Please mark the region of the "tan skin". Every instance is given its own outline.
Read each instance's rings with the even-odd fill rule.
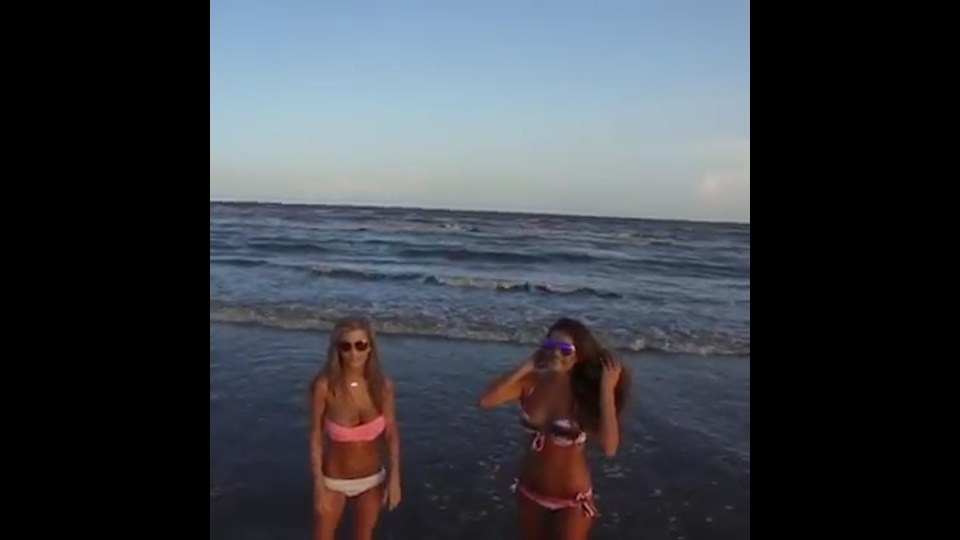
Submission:
[[[314,505],[315,511],[314,540],[333,540],[347,501],[345,494],[327,489],[322,478],[352,479],[367,477],[378,473],[382,466],[381,445],[380,439],[367,442],[339,442],[330,440],[323,435],[324,420],[328,420],[344,426],[355,426],[370,422],[380,415],[373,403],[362,371],[370,351],[359,352],[354,349],[349,352],[340,352],[340,359],[350,382],[358,382],[356,387],[348,386],[349,396],[333,396],[325,378],[318,379],[313,392],[311,422],[311,457],[314,473]],[[383,412],[386,424],[384,435],[390,462],[387,481],[355,497],[355,525],[353,539],[358,540],[371,540],[381,507],[392,510],[400,503],[401,497],[399,466],[399,439],[396,425],[393,382],[387,378]],[[338,339],[352,343],[370,340],[363,330],[351,330],[341,334]]]
[[[482,408],[491,408],[526,397],[531,418],[537,424],[549,418],[569,418],[572,407],[569,372],[578,360],[576,353],[565,357],[555,350],[552,356],[545,359],[550,369],[538,373],[535,369],[533,355],[516,369],[492,382],[481,397],[479,403]],[[542,450],[538,452],[528,449],[521,462],[518,478],[520,483],[528,489],[545,496],[570,500],[591,487],[590,472],[582,447],[554,445],[548,437]],[[563,540],[585,540],[594,521],[580,507],[556,511],[547,510],[518,492],[517,496],[522,540],[554,539]],[[614,391],[622,369],[621,365],[612,359],[605,359],[601,382],[600,427],[597,433],[589,433],[591,439],[598,441],[605,455],[614,456],[619,442],[619,429],[614,402]],[[556,330],[548,336],[553,340],[573,344],[572,337]]]

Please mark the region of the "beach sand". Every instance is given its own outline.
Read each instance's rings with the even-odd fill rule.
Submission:
[[[590,458],[600,515],[591,539],[750,539],[750,507],[749,414],[750,379],[749,358],[646,354],[623,357],[634,376],[633,399],[623,418],[621,449],[612,460],[591,449]],[[513,496],[509,490],[525,440],[514,405],[483,412],[474,403],[489,378],[516,365],[530,351],[513,345],[380,335],[383,367],[396,382],[403,471],[403,502],[396,511],[382,515],[376,539],[518,539]],[[308,383],[322,362],[327,336],[321,333],[279,330],[260,327],[210,324],[210,539],[308,539],[311,523],[311,480],[308,461]],[[338,537],[349,538],[345,519]]]

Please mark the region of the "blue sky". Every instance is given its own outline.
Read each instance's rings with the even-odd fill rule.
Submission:
[[[750,140],[749,75],[749,2],[740,0],[531,1],[469,0],[423,1],[211,0],[210,87],[211,199],[363,204],[534,211],[665,218],[749,221]]]

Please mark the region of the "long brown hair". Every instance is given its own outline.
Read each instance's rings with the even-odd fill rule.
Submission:
[[[368,358],[364,368],[364,375],[372,401],[378,412],[382,412],[385,399],[386,382],[380,366],[377,342],[371,325],[368,320],[358,317],[338,320],[331,332],[328,345],[326,362],[315,378],[311,388],[315,387],[317,381],[321,376],[326,378],[329,391],[334,396],[347,391],[346,380],[338,348],[340,339],[344,333],[356,330],[363,331],[366,335],[370,345]]]
[[[600,387],[604,357],[613,359],[612,353],[603,347],[586,326],[579,321],[568,318],[561,318],[550,327],[548,334],[557,331],[568,334],[573,340],[578,360],[571,370],[570,378],[574,402],[573,411],[574,417],[584,430],[595,432],[600,428]],[[614,391],[614,398],[617,417],[621,414],[628,399],[631,382],[629,371],[623,366],[619,379]]]

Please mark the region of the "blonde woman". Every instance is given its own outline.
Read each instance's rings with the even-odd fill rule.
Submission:
[[[352,501],[355,506],[355,527],[353,538],[360,540],[371,540],[382,506],[392,510],[399,504],[401,496],[399,457],[399,439],[395,415],[394,385],[381,371],[376,340],[369,322],[363,319],[340,320],[331,333],[325,365],[314,380],[311,389],[310,457],[314,481],[314,507],[315,511],[314,540],[333,540],[347,501]],[[386,443],[388,466],[383,467],[382,440]]]

